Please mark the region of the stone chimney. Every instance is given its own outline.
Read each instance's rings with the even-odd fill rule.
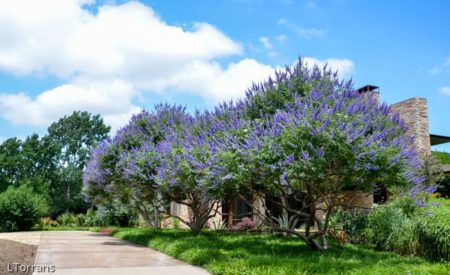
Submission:
[[[379,88],[378,86],[370,85],[366,85],[356,90],[358,92],[364,96],[370,97],[375,99],[376,101],[376,102],[380,103],[379,92]]]
[[[403,119],[409,128],[407,133],[411,136],[414,136],[414,142],[413,146],[419,154],[426,155],[431,154],[431,146],[429,130],[428,109],[427,104],[427,100],[424,98],[415,97],[392,105],[391,107],[393,113],[399,113],[401,118]]]

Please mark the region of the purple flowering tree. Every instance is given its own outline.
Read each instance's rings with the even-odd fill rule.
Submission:
[[[259,192],[263,183],[263,193],[267,201],[271,196],[271,203],[277,205],[290,219],[290,227],[274,223],[277,217],[271,216],[271,210],[261,211],[265,221],[277,230],[298,236],[314,249],[323,250],[328,248],[326,234],[330,215],[335,207],[341,203],[343,191],[353,191],[372,192],[377,183],[383,182],[387,187],[400,186],[422,188],[422,177],[415,172],[422,165],[410,144],[412,140],[406,136],[406,127],[397,115],[391,115],[389,107],[384,104],[380,105],[373,98],[354,92],[350,83],[337,83],[337,85],[318,86],[307,92],[302,96],[295,96],[294,103],[288,103],[283,110],[279,110],[259,127],[255,127],[255,137],[259,137],[260,145],[250,148],[249,155],[259,167],[261,173],[256,185]],[[293,228],[300,223],[305,226],[301,231]]]
[[[128,125],[119,131],[113,139],[100,144],[93,152],[85,172],[86,188],[93,198],[117,198],[130,201],[144,215],[148,215],[143,209],[148,206],[157,213],[163,212],[173,216],[189,226],[194,233],[199,233],[209,219],[217,214],[220,206],[218,202],[251,194],[266,202],[265,209],[256,209],[264,222],[275,230],[298,236],[314,249],[323,250],[328,248],[326,237],[329,217],[335,207],[341,203],[343,193],[347,191],[372,192],[377,184],[382,183],[388,187],[405,187],[411,189],[412,194],[424,190],[423,179],[417,172],[421,163],[410,145],[412,140],[406,136],[406,127],[397,115],[392,115],[389,106],[376,102],[373,98],[355,92],[351,82],[340,82],[334,72],[316,67],[309,69],[300,58],[298,65],[276,72],[276,78],[250,88],[244,100],[233,103],[222,104],[213,111],[197,112],[193,115],[187,114],[183,108],[159,105],[153,113],[144,112],[133,117]],[[189,217],[172,213],[162,206],[170,202],[186,205],[189,210]],[[267,202],[282,209],[282,215],[289,218],[289,225],[283,226],[278,217],[267,206]],[[295,228],[299,225],[303,225],[302,231]]]
[[[189,227],[194,234],[198,234],[210,219],[219,214],[220,202],[217,198],[216,190],[218,186],[212,171],[216,164],[215,156],[217,152],[217,134],[221,127],[220,123],[216,121],[211,113],[201,113],[197,112],[195,117],[187,117],[184,121],[184,127],[180,129],[174,129],[158,147],[158,152],[164,161],[161,162],[155,177],[159,185],[159,189],[162,195],[167,201],[174,202],[187,207],[189,213],[187,217],[181,213],[168,213],[173,217],[178,219]]]
[[[84,172],[84,190],[90,199],[99,202],[116,199],[133,205],[148,224],[154,227],[159,227],[160,221],[160,214],[163,209],[163,200],[158,192],[158,186],[153,177],[160,162],[159,155],[156,151],[156,146],[165,139],[167,132],[174,128],[181,128],[184,122],[185,110],[181,106],[157,105],[154,112],[150,113],[145,111],[133,116],[128,124],[119,131],[112,140],[106,140],[93,150],[89,161]]]

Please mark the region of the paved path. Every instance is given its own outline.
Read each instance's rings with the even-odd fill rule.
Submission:
[[[41,232],[34,231],[32,232],[22,232],[4,233],[0,233],[0,239],[2,239],[14,241],[31,245],[35,245],[37,246],[41,237]]]
[[[57,232],[50,232],[14,233],[17,241],[23,240],[33,242],[38,238],[38,247],[35,266],[55,266],[56,272],[52,273],[35,273],[33,274],[90,275],[117,275],[163,274],[192,275],[197,274],[201,275],[210,273],[202,269],[177,260],[164,254],[151,249],[114,238],[104,234],[78,231],[61,231]],[[14,236],[9,236],[9,238],[14,240]]]

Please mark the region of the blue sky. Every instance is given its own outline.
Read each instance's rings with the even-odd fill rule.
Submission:
[[[371,83],[380,86],[382,100],[393,103],[415,96],[427,98],[429,103],[430,131],[435,134],[450,135],[450,22],[448,1],[370,1],[348,0],[313,1],[273,0],[184,1],[166,0],[140,1],[44,0],[28,2],[24,0],[0,0],[0,123],[0,139],[16,136],[24,137],[34,132],[43,134],[49,123],[74,110],[82,109],[101,114],[115,129],[126,123],[131,114],[143,108],[151,109],[154,104],[163,101],[188,105],[188,109],[207,108],[223,100],[240,97],[251,82],[264,79],[277,67],[292,63],[299,56],[304,56],[311,63],[329,62],[345,78],[352,77],[356,87]],[[450,144],[434,148],[450,152]]]

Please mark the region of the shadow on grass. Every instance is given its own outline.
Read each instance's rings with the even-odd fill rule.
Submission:
[[[448,272],[449,266],[444,264],[433,265],[420,259],[408,257],[403,257],[393,254],[380,252],[358,246],[337,244],[332,242],[328,251],[313,251],[304,244],[298,238],[259,233],[205,232],[198,236],[194,236],[190,231],[172,230],[118,229],[112,234],[129,241],[151,247],[193,264],[205,267],[213,273],[222,274],[230,274],[242,272],[253,274],[264,273],[290,274],[298,272],[335,274],[348,273],[387,272],[403,272],[414,271],[427,273],[437,271]]]

